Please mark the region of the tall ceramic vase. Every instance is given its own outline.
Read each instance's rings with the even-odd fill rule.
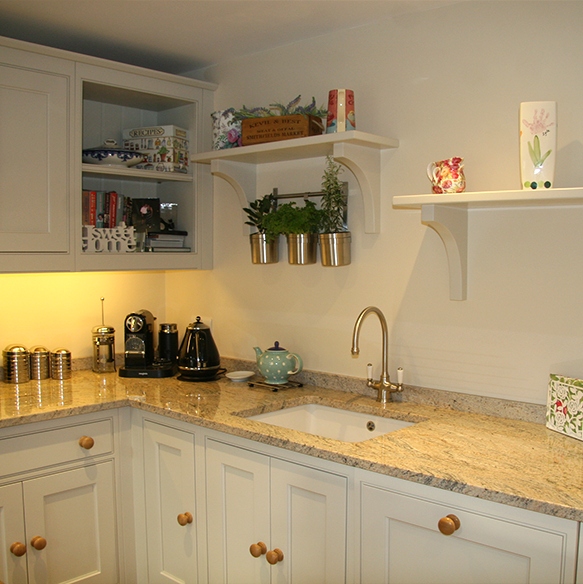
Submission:
[[[556,102],[552,101],[544,102],[524,102],[520,104],[520,148],[521,180],[523,189],[547,189],[554,186],[554,179],[557,143],[557,125]]]

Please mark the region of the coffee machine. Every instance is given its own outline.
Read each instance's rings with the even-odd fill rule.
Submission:
[[[154,331],[155,325],[155,318],[149,310],[141,310],[126,316],[124,323],[124,367],[119,370],[120,377],[141,378],[156,377],[170,377],[176,374],[178,364],[166,360],[160,361],[156,359],[156,351]]]

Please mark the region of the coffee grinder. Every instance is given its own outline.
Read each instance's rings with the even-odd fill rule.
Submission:
[[[124,360],[124,367],[119,370],[120,377],[137,378],[154,378],[171,377],[177,373],[177,363],[166,360],[156,360],[156,351],[154,331],[155,318],[149,310],[141,310],[126,316],[124,323],[124,339],[125,343]]]

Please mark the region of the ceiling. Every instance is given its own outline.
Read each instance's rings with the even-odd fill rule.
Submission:
[[[406,12],[430,10],[459,0],[156,0],[0,0],[0,35],[176,74],[195,71],[240,55],[248,54],[341,30],[359,26]]]

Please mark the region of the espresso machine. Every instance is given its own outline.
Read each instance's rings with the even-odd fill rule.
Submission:
[[[157,359],[154,330],[155,326],[155,318],[149,310],[141,310],[126,316],[124,323],[124,367],[119,369],[119,376],[131,378],[154,378],[171,377],[177,373],[177,363],[175,359]]]

